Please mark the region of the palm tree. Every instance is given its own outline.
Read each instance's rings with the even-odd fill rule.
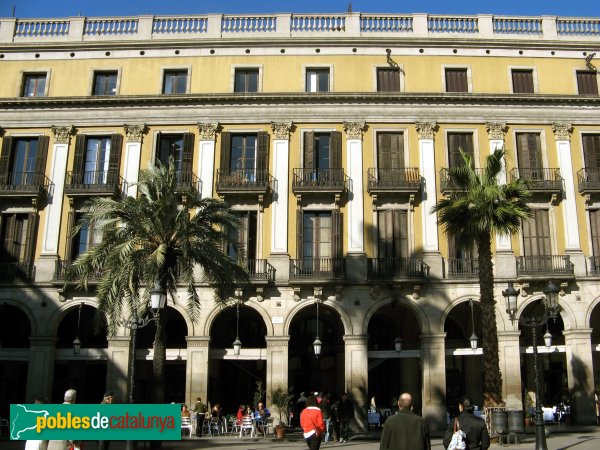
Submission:
[[[198,265],[203,269],[205,280],[213,285],[217,302],[225,303],[234,285],[246,282],[248,278],[245,270],[223,252],[222,244],[238,226],[238,220],[225,203],[211,199],[198,199],[193,187],[183,188],[178,183],[179,178],[172,160],[166,165],[152,166],[140,175],[138,198],[95,198],[86,203],[82,222],[74,229],[75,234],[84,224],[102,235],[102,242],[81,255],[70,268],[68,278],[77,282],[78,288],[87,289],[88,280],[101,271],[102,276],[97,289],[98,314],[107,316],[109,336],[115,334],[125,310],[139,309],[143,312],[147,311],[150,291],[157,285],[166,291],[175,304],[177,300],[177,285],[184,285],[187,291],[186,302],[187,313],[193,322],[197,319],[200,306],[193,266]],[[166,308],[158,312],[154,345],[153,374],[153,402],[164,403],[164,363],[166,359]]]
[[[523,220],[531,216],[531,211],[526,202],[530,195],[528,181],[519,179],[506,184],[498,184],[497,180],[503,169],[504,149],[497,149],[487,157],[485,167],[481,169],[474,169],[471,156],[460,150],[462,161],[460,166],[449,169],[448,174],[452,192],[449,196],[438,201],[431,210],[438,213],[438,223],[442,225],[447,236],[456,238],[459,245],[466,247],[476,245],[478,252],[480,298],[482,313],[483,381],[484,392],[493,393],[501,398],[502,386],[502,376],[499,365],[498,344],[494,290],[494,281],[491,246],[493,234],[512,235],[519,231]]]

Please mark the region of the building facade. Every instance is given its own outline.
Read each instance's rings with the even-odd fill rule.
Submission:
[[[506,148],[506,170],[500,182],[516,178],[531,178],[533,216],[516,236],[494,238],[494,269],[503,396],[509,407],[521,407],[524,391],[533,390],[531,336],[509,320],[501,293],[510,280],[521,290],[519,315],[537,313],[549,279],[560,286],[561,317],[548,323],[554,346],[542,349],[544,405],[557,405],[568,399],[579,423],[594,422],[593,395],[600,378],[600,106],[595,50],[600,44],[600,19],[538,17],[345,14],[295,15],[83,18],[42,20],[0,19],[0,197],[2,256],[0,263],[0,403],[4,405],[45,396],[57,402],[65,387],[76,386],[84,402],[98,402],[105,388],[126,397],[130,339],[125,327],[112,338],[93,319],[96,304],[93,287],[86,293],[64,284],[65,268],[102,237],[89,228],[72,234],[86,200],[94,196],[136,195],[139,171],[173,156],[181,185],[192,185],[201,197],[223,198],[240,216],[240,232],[224,250],[246,261],[252,287],[237,291],[239,326],[235,308],[215,305],[209,286],[197,284],[203,307],[198,321],[190,322],[181,301],[168,308],[167,400],[187,403],[198,397],[232,408],[251,401],[258,380],[269,393],[277,387],[351,393],[358,407],[357,424],[365,426],[367,398],[386,408],[401,391],[412,391],[422,412],[443,425],[448,409],[466,392],[482,403],[481,348],[471,350],[470,335],[482,336],[476,251],[460,247],[439,228],[431,206],[452,190],[446,171],[457,164],[459,147],[472,155],[477,168],[498,147]],[[137,400],[150,399],[153,326],[140,330],[137,355]],[[237,326],[243,349],[238,357],[231,350]],[[324,344],[319,359],[313,355],[312,344],[317,335]],[[71,345],[77,336],[82,351],[76,356]]]

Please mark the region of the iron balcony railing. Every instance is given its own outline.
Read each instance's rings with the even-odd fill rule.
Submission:
[[[290,260],[290,279],[340,279],[345,277],[345,263],[344,258],[303,258],[301,259],[294,259]]]
[[[24,195],[29,194],[36,195],[42,192],[48,193],[52,182],[46,177],[44,173],[40,172],[26,171],[28,172],[9,172],[0,174],[0,194],[19,195],[23,194]]]
[[[246,192],[267,192],[271,186],[272,178],[267,169],[217,169],[216,189],[218,193],[236,192],[243,193]]]
[[[66,280],[68,272],[73,262],[74,261],[68,260],[62,260],[59,258],[55,263],[54,280]],[[100,280],[103,274],[102,270],[97,270],[88,280],[92,282],[96,282]]]
[[[412,257],[388,257],[384,258],[369,258],[368,263],[368,278],[375,278],[398,277],[417,278],[423,278],[428,276],[429,270],[429,266],[423,262],[422,258]]]
[[[453,192],[457,192],[458,189],[453,181],[450,176],[450,168],[442,168],[440,171],[440,190],[442,193]],[[479,168],[475,168],[474,171],[477,176],[482,176],[484,169]]]
[[[574,265],[570,260],[570,256],[566,255],[543,255],[541,256],[521,256],[517,257],[517,276],[538,276],[561,275],[574,275]]]
[[[596,275],[600,274],[600,257],[596,256],[591,256],[593,257],[589,257],[589,273],[592,274]]]
[[[106,170],[104,171],[87,171],[79,172],[71,171],[67,172],[65,186],[65,192],[67,195],[80,194],[110,194],[118,192],[119,190],[126,191],[126,186],[125,181],[119,174],[119,170]]]
[[[274,282],[275,278],[275,268],[265,259],[248,259],[243,262],[248,272],[250,280],[253,281]]]
[[[579,192],[583,194],[591,192],[600,192],[600,169],[596,168],[585,168],[577,171],[578,182],[578,186]]]
[[[298,168],[294,168],[293,173],[292,190],[295,192],[343,192],[346,186],[346,178],[343,169],[320,169]]]
[[[421,184],[421,179],[418,168],[369,168],[367,172],[368,181],[367,188],[369,193],[374,192],[383,192],[387,191],[394,192],[402,191],[407,192],[416,192],[420,190]]]
[[[189,171],[175,171],[176,181],[176,192],[180,193],[190,188],[196,192],[196,193],[200,193],[202,189],[202,184],[200,180],[193,172]]]
[[[33,263],[15,262],[2,262],[0,265],[0,281],[5,282],[10,282],[20,280],[30,281],[34,279],[35,273],[35,267]]]
[[[532,191],[545,191],[560,192],[563,188],[563,179],[560,174],[560,169],[556,168],[515,168],[510,171],[510,180],[514,181],[518,179],[523,179],[530,180],[532,183],[529,189]]]
[[[448,266],[447,269],[447,273],[449,278],[474,278],[478,277],[479,271],[478,258],[448,258],[447,261]]]

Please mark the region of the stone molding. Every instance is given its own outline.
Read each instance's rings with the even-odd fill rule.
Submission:
[[[488,133],[490,139],[494,139],[503,140],[505,139],[505,135],[508,129],[506,122],[486,122],[486,129]]]
[[[346,346],[352,345],[356,345],[367,346],[368,342],[368,338],[369,339],[367,335],[344,335],[343,338],[344,341]]]
[[[108,347],[111,348],[117,347],[122,348],[129,347],[131,340],[131,338],[127,337],[114,337],[108,339]]]
[[[29,338],[30,344],[30,348],[35,347],[55,347],[58,340],[58,338],[53,336],[32,336]]]
[[[343,127],[346,134],[346,139],[355,139],[362,140],[364,130],[366,126],[365,120],[360,122],[343,122]]]
[[[433,121],[434,122],[416,122],[415,124],[419,139],[434,139],[435,132],[437,129],[437,122]]]
[[[75,130],[74,126],[51,126],[52,132],[54,135],[55,143],[60,144],[69,144],[71,136],[75,134]]]
[[[200,140],[209,141],[214,141],[218,132],[219,124],[218,122],[212,123],[205,123],[197,122],[197,126],[200,133]]]
[[[555,140],[560,141],[564,140],[565,141],[570,141],[571,135],[573,128],[570,123],[564,123],[555,122],[551,125],[555,136]]]
[[[209,347],[210,341],[210,337],[209,337],[208,337],[186,336],[187,346],[188,348],[193,347],[202,347],[206,348]]]
[[[276,347],[287,347],[289,344],[290,336],[270,336],[265,338],[266,342],[267,348]]]
[[[582,329],[578,329],[566,330],[562,332],[565,339],[565,340],[578,339],[590,340],[591,335],[593,331],[594,330],[589,328],[586,328]]]
[[[123,125],[128,142],[142,142],[143,136],[147,132],[147,128],[145,124],[137,124],[131,125],[125,124]]]
[[[441,344],[445,343],[446,333],[433,333],[431,334],[421,334],[421,343],[424,344]]]
[[[497,333],[499,342],[504,342],[517,341],[519,340],[521,335],[521,331],[519,330],[511,330],[507,331],[498,331]]]
[[[290,139],[290,135],[293,122],[289,121],[290,122],[271,122],[271,127],[274,133],[275,139],[288,140]]]

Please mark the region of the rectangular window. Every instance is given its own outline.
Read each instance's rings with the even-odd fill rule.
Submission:
[[[2,241],[2,258],[3,262],[22,263],[26,261],[27,257],[27,247],[26,242],[29,223],[29,214],[3,214]]]
[[[259,70],[257,69],[236,69],[235,73],[234,92],[245,93],[253,93],[258,92]]]
[[[391,258],[408,257],[408,232],[407,211],[403,210],[388,210],[377,212],[378,218],[378,258]]]
[[[377,92],[400,92],[400,70],[396,68],[377,68]]]
[[[586,134],[582,136],[583,148],[585,169],[600,169],[600,134]]]
[[[77,234],[72,239],[70,260],[73,261],[79,256],[102,242],[102,234],[100,229],[92,224],[82,222],[83,213],[75,213],[75,223],[81,223],[82,225]]]
[[[598,95],[598,90],[597,73],[593,71],[577,71],[576,76],[577,74],[578,93],[581,95]]]
[[[93,95],[98,96],[113,95],[117,95],[117,87],[118,71],[102,71],[100,72],[94,72]]]
[[[463,161],[459,151],[460,150],[469,155],[474,165],[474,156],[473,133],[456,133],[452,132],[447,134],[448,140],[448,163],[450,168],[463,166]]]
[[[312,69],[306,69],[306,92],[327,92],[330,90],[329,85],[329,76],[330,72],[328,68],[316,68]]]
[[[164,73],[163,87],[162,94],[183,94],[187,92],[188,70],[165,70]]]
[[[600,210],[590,210],[590,218],[591,236],[593,255],[596,258],[600,258]],[[596,265],[596,271],[598,268]]]
[[[549,228],[549,217],[548,210],[542,210],[538,209],[533,211],[533,216],[525,220],[522,225],[523,235],[523,252],[524,256],[544,256],[551,255],[551,240]]]
[[[227,253],[232,259],[239,260],[254,260],[257,256],[257,211],[246,211],[242,212],[236,213],[240,221],[240,225],[234,236],[230,236],[227,248]]]
[[[445,72],[446,92],[468,92],[468,84],[467,69],[453,68],[446,68]]]
[[[331,212],[304,212],[303,219],[303,240],[302,247],[303,257],[308,259],[313,258],[328,258],[332,257],[332,229]]]
[[[183,135],[179,134],[174,135],[164,134],[160,135],[157,159],[164,165],[168,164],[171,157],[173,158],[176,170],[180,171],[182,166],[184,145],[183,140]]]
[[[83,184],[106,184],[109,167],[111,146],[111,137],[89,137],[86,141],[86,151],[84,165]]]
[[[534,93],[533,70],[529,69],[513,69],[512,73],[513,93],[523,93],[527,94]]]
[[[519,167],[519,173],[520,177],[527,178],[534,180],[544,180],[542,155],[541,148],[541,141],[539,133],[519,133],[516,135],[517,147],[517,160]]]
[[[395,169],[404,168],[404,150],[403,133],[387,132],[382,132],[377,134],[377,167],[380,169]]]
[[[47,73],[36,73],[34,74],[24,74],[23,79],[23,84],[22,97],[41,97],[45,96],[46,83]]]

